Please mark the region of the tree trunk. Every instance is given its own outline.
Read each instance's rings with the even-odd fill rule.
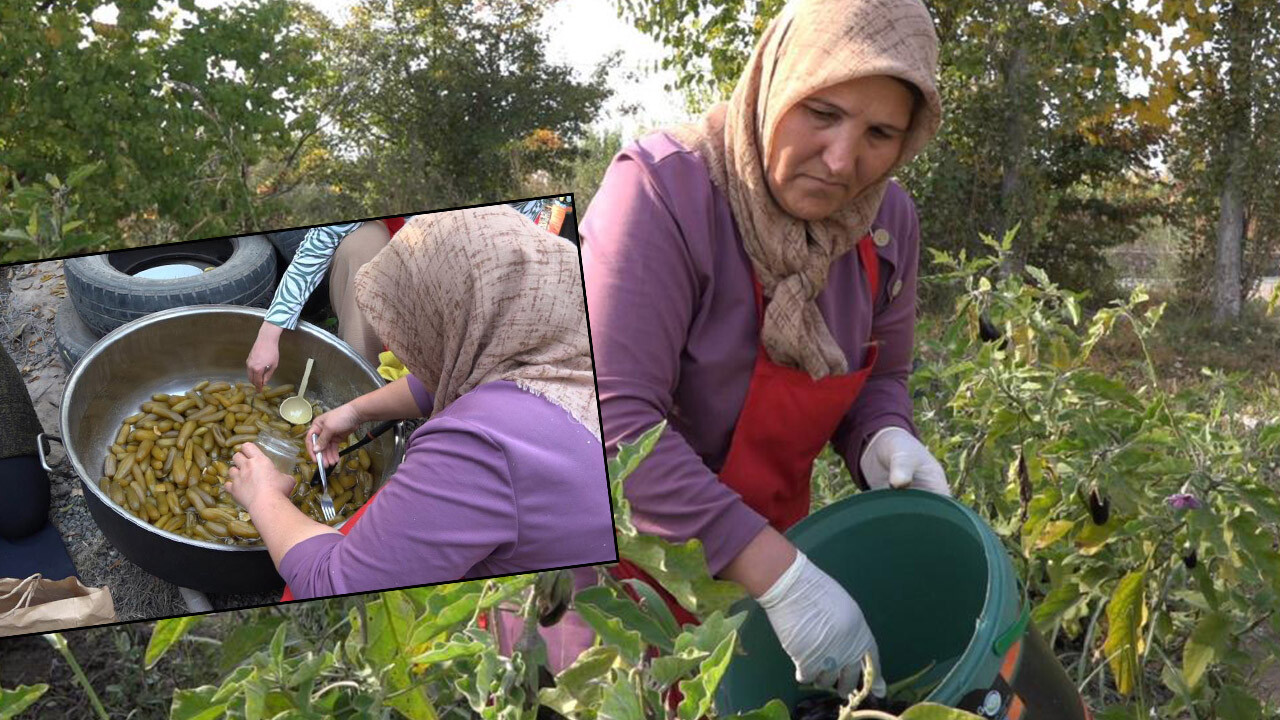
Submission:
[[[1241,0],[1226,6],[1223,18],[1229,64],[1227,75],[1227,94],[1224,105],[1229,109],[1226,134],[1222,148],[1226,167],[1220,195],[1220,206],[1217,226],[1213,297],[1213,323],[1220,327],[1238,320],[1242,306],[1242,265],[1245,222],[1245,159],[1251,148],[1252,68],[1254,49],[1254,9],[1248,0]]]
[[[1003,170],[1000,198],[1000,213],[994,239],[998,242],[1002,241],[1005,233],[1018,222],[1019,196],[1023,187],[1022,162],[1026,149],[1027,121],[1028,115],[1025,103],[1032,102],[1025,91],[1028,70],[1027,53],[1024,40],[1018,36],[1005,66],[1005,83],[1004,92],[1008,105],[1008,113],[1005,120]],[[1025,266],[1027,254],[1026,243],[1023,239],[1017,239],[1001,265],[1001,272],[1005,277],[1021,274]]]
[[[1214,324],[1220,326],[1233,322],[1239,318],[1242,302],[1242,272],[1241,263],[1243,242],[1244,210],[1240,188],[1241,154],[1238,134],[1233,132],[1227,139],[1226,146],[1231,159],[1220,197],[1220,211],[1218,221],[1213,294]]]

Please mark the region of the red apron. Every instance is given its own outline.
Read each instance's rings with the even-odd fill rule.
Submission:
[[[370,499],[363,505],[339,528],[339,532],[344,535],[348,535],[353,528],[373,502],[380,492],[378,489]],[[295,599],[289,587],[286,585],[280,601],[283,602],[293,601]]]
[[[781,533],[809,513],[812,465],[863,388],[878,355],[876,344],[870,346],[863,369],[814,381],[805,371],[772,363],[761,342],[745,399],[719,479],[739,494],[748,506],[760,513]],[[656,588],[681,624],[697,622],[694,616],[682,607],[644,571],[624,559],[610,571],[617,579],[639,578]],[[858,243],[859,256],[870,287],[872,307],[879,293],[879,265],[870,234]],[[763,325],[764,306],[761,285],[753,275],[758,325]]]

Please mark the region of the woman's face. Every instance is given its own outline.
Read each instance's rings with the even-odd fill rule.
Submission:
[[[899,157],[911,119],[914,99],[911,90],[897,79],[887,76],[870,76],[851,80],[819,90],[799,101],[784,114],[776,128],[766,168],[768,187],[774,198],[787,213],[802,220],[819,220],[834,213],[887,173]]]

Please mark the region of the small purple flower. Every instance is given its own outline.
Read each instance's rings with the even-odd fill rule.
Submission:
[[[1202,504],[1196,496],[1190,493],[1180,492],[1169,496],[1164,500],[1170,507],[1176,510],[1193,510],[1201,508]]]

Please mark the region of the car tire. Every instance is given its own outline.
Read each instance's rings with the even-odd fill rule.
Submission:
[[[286,264],[292,261],[298,247],[311,228],[304,228],[271,233],[267,233],[267,236]]]
[[[81,319],[70,298],[64,298],[57,308],[53,327],[59,357],[68,373],[88,351],[102,336],[91,328]]]
[[[128,322],[153,312],[187,305],[226,304],[265,307],[273,295],[276,279],[275,250],[270,241],[261,234],[221,240],[208,240],[150,247],[68,259],[63,263],[67,289],[78,315],[93,331],[104,334]],[[161,279],[133,275],[155,266],[178,263],[204,266],[207,270],[193,276]]]

